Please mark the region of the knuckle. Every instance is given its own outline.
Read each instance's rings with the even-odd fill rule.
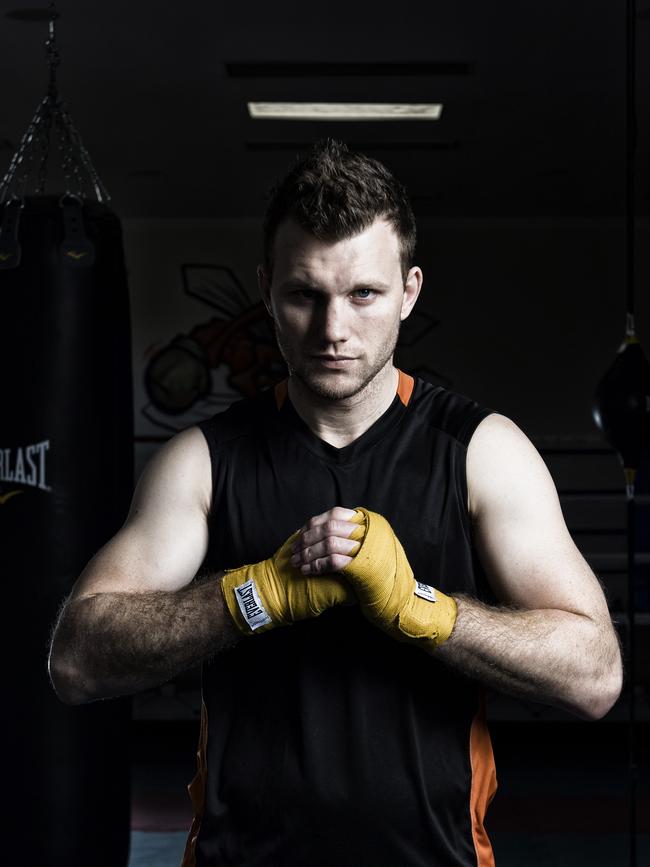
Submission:
[[[337,554],[332,557],[332,567],[333,571],[339,570],[345,567],[351,560],[351,558],[345,555],[341,554]]]

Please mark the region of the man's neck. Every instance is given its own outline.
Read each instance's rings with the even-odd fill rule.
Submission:
[[[312,392],[295,376],[291,376],[288,381],[288,393],[295,410],[316,436],[338,448],[346,446],[362,435],[390,406],[397,391],[399,376],[398,370],[391,363],[370,383],[360,392],[352,397],[337,401],[328,400],[320,397]]]

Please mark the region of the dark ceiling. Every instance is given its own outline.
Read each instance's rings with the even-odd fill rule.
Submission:
[[[181,3],[116,0],[102,4],[79,0],[60,0],[57,38],[61,57],[58,85],[118,213],[124,217],[258,217],[263,211],[267,188],[298,152],[323,135],[339,137],[387,163],[407,186],[420,216],[603,216],[623,213],[625,138],[625,3],[621,0],[546,0],[539,2],[468,0],[433,2],[290,3],[284,0],[223,3],[186,0]],[[0,6],[0,74],[1,78],[0,169],[3,173],[48,83],[43,46],[48,25],[7,18],[7,13],[40,5],[13,1]],[[444,102],[440,121],[307,123],[250,120],[245,109],[247,100],[402,102]],[[650,0],[637,0],[637,82],[638,140],[635,194],[637,214],[650,214]]]

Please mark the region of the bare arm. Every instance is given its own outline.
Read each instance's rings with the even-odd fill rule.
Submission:
[[[200,582],[193,580],[204,559],[208,542],[207,518],[211,495],[209,451],[200,430],[191,427],[165,444],[146,467],[136,489],[129,515],[123,527],[91,560],[78,579],[54,626],[49,657],[50,676],[57,695],[66,703],[79,703],[139,691],[161,683],[233,643],[240,637],[224,605],[217,575]]]
[[[490,607],[470,598],[457,596],[458,617],[450,639],[435,652],[441,659],[490,686],[523,697],[552,704],[589,719],[603,716],[621,693],[622,667],[619,645],[600,585],[572,540],[564,522],[555,486],[542,459],[524,434],[506,417],[492,414],[481,423],[470,442],[467,458],[467,477],[475,545],[492,586],[503,607]]]
[[[553,481],[541,457],[519,428],[506,417],[494,414],[482,420],[470,442],[467,457],[469,508],[477,551],[500,605],[488,606],[464,595],[454,596],[459,611],[449,638],[432,651],[441,659],[470,676],[500,690],[558,706],[586,718],[603,717],[621,693],[622,665],[619,644],[600,585],[572,540],[565,523]],[[310,519],[301,529],[295,543],[292,563],[305,575],[323,575],[340,571],[352,582],[363,609],[372,621],[396,638],[416,638],[426,619],[415,622],[416,634],[403,630],[391,604],[403,604],[399,587],[406,572],[390,573],[396,566],[383,551],[380,569],[355,572],[351,565],[358,548],[354,510],[336,507]],[[420,581],[435,584],[435,576],[417,576]],[[367,549],[362,564],[370,562],[374,552]],[[430,623],[432,637],[436,629],[435,614]],[[408,598],[413,596],[409,583]]]

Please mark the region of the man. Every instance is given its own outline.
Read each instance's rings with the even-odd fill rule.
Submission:
[[[552,704],[591,720],[604,715],[621,692],[620,652],[601,588],[566,530],[553,482],[536,450],[513,422],[449,390],[414,379],[393,367],[393,355],[401,322],[409,316],[422,286],[422,271],[413,264],[416,225],[404,190],[382,165],[328,140],[295,166],[275,190],[265,220],[265,263],[258,268],[260,289],[291,375],[285,383],[181,433],[161,448],[141,476],[126,524],[90,562],[78,580],[54,631],[49,665],[55,690],[65,702],[78,703],[147,689],[202,660],[202,717],[197,774],[189,788],[196,812],[183,865],[491,865],[494,857],[482,821],[496,786],[491,748],[483,713],[480,684]]]

